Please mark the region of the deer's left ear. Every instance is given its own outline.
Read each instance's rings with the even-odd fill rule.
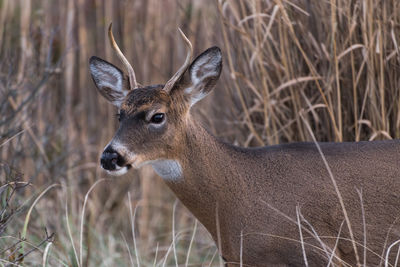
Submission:
[[[222,68],[222,57],[221,50],[217,47],[211,47],[198,56],[189,67],[188,72],[190,81],[189,86],[185,88],[185,94],[188,94],[191,100],[191,105],[193,105],[200,100],[206,96],[214,87],[220,76]]]

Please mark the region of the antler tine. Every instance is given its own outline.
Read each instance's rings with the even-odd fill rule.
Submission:
[[[137,88],[137,83],[134,70],[133,69],[133,68],[127,59],[123,54],[119,48],[114,38],[112,31],[112,21],[109,26],[108,33],[110,41],[110,43],[112,47],[116,53],[119,59],[120,59],[127,70],[128,72],[129,81],[130,85],[130,88],[133,89]]]
[[[176,82],[181,76],[184,72],[189,66],[193,55],[193,48],[191,43],[187,37],[185,35],[179,27],[178,29],[180,34],[183,40],[184,41],[188,51],[187,50],[187,55],[184,63],[179,69],[166,84],[165,83],[164,90],[166,90],[168,92],[170,91]]]

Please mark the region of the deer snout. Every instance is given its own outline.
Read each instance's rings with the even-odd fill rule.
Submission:
[[[125,165],[125,161],[121,155],[115,150],[110,146],[108,146],[103,152],[100,159],[101,167],[106,170],[111,171],[117,170]]]

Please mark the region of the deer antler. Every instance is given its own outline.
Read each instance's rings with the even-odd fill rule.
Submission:
[[[133,68],[121,51],[118,46],[114,38],[112,31],[112,21],[109,26],[108,33],[110,41],[110,43],[112,47],[116,53],[118,57],[122,62],[126,69],[127,69],[128,73],[129,81],[131,90],[132,89],[134,89],[138,87],[135,75]]]
[[[193,54],[193,50],[192,45],[188,38],[185,35],[180,28],[178,28],[179,32],[180,33],[183,40],[184,41],[187,48],[188,49],[186,58],[184,63],[180,68],[165,85],[164,88],[168,93],[172,88],[176,82],[182,75],[187,68],[189,67]]]

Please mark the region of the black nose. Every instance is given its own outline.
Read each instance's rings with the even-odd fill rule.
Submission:
[[[123,167],[123,160],[121,156],[119,155],[117,151],[116,151],[111,147],[107,147],[103,152],[101,156],[100,162],[102,167],[103,168],[110,171],[115,170],[117,166]]]

